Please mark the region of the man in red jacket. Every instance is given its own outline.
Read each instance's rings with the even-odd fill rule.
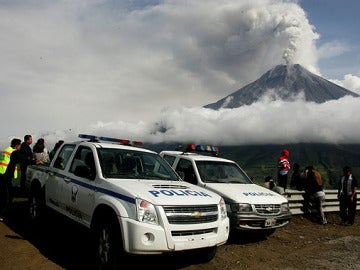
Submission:
[[[280,156],[278,159],[278,185],[284,188],[284,192],[286,190],[287,186],[288,173],[291,167],[291,166],[289,162],[289,151],[285,149],[283,150],[282,151]]]

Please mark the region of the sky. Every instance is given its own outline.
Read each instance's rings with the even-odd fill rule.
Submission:
[[[360,37],[358,33],[360,2],[356,0],[282,0],[204,0],[200,1],[186,0],[57,0],[0,0],[0,86],[2,125],[0,132],[0,146],[7,147],[13,137],[23,139],[24,134],[32,134],[34,141],[42,136],[50,149],[59,138],[66,141],[77,140],[78,134],[90,134],[142,141],[151,143],[168,142],[189,142],[221,145],[280,144],[303,142],[360,143],[360,98],[347,97],[321,104],[306,103],[302,100],[269,102],[265,99],[251,105],[238,108],[213,111],[202,107],[217,101],[259,78],[262,74],[279,64],[300,64],[310,71],[352,91],[360,94]]]

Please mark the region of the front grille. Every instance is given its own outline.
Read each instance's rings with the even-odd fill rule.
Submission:
[[[216,228],[211,228],[209,229],[196,230],[186,231],[172,231],[172,236],[185,236],[196,235],[200,235],[207,234],[216,233]]]
[[[216,221],[218,218],[218,205],[204,205],[202,206],[163,206],[165,213],[170,224],[196,224],[212,222]]]
[[[280,213],[281,211],[281,205],[277,204],[255,204],[255,208],[257,213],[261,215],[276,215]]]

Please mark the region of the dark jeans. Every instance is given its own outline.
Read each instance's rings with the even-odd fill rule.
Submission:
[[[356,194],[353,201],[350,200],[351,196],[343,195],[341,195],[339,199],[341,221],[345,223],[353,224],[355,219],[356,209],[357,199]]]
[[[287,181],[288,177],[287,173],[286,175],[281,175],[282,174],[278,173],[278,185],[284,188],[284,192],[287,187]]]
[[[20,180],[21,178],[20,183],[20,188],[23,190],[25,190],[25,186],[26,176],[27,166],[23,166],[22,168],[21,166]]]
[[[12,187],[11,178],[10,180],[6,177],[4,175],[0,175],[0,215],[3,216],[7,216],[9,213],[12,205],[13,197]]]
[[[325,224],[327,222],[325,216],[323,207],[324,205],[325,200],[325,196],[317,196],[316,193],[311,196],[311,198],[316,212],[315,215],[315,221]]]
[[[303,195],[304,200],[303,201],[303,205],[302,210],[304,214],[305,217],[315,222],[325,223],[327,222],[325,216],[324,210],[325,196],[316,196],[316,193],[312,193],[306,192]]]

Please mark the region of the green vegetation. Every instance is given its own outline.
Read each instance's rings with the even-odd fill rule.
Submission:
[[[251,177],[255,183],[262,184],[265,177],[269,175],[276,179],[277,173],[277,160],[282,149],[288,149],[290,153],[289,159],[291,164],[299,163],[302,168],[311,165],[320,172],[323,178],[326,189],[336,189],[339,179],[342,174],[342,170],[343,166],[348,165],[352,168],[354,175],[360,177],[360,145],[340,145],[318,144],[295,144],[291,145],[265,145],[243,146],[228,146],[220,147],[221,152],[219,156],[235,160],[247,173]],[[290,178],[292,173],[291,169],[288,182],[290,184]]]
[[[265,177],[271,175],[276,181],[277,173],[277,160],[282,149],[288,149],[290,152],[289,160],[291,164],[298,163],[302,168],[311,165],[320,172],[323,178],[326,189],[337,189],[337,185],[342,173],[342,168],[346,165],[351,167],[354,175],[360,179],[360,145],[349,144],[345,145],[317,144],[307,144],[270,145],[226,146],[219,145],[220,151],[219,156],[236,161],[257,184],[263,184]],[[177,143],[166,143],[168,144],[145,145],[143,146],[158,152],[165,150],[175,150]],[[290,184],[292,169],[287,183]],[[184,147],[187,144],[183,143]]]

